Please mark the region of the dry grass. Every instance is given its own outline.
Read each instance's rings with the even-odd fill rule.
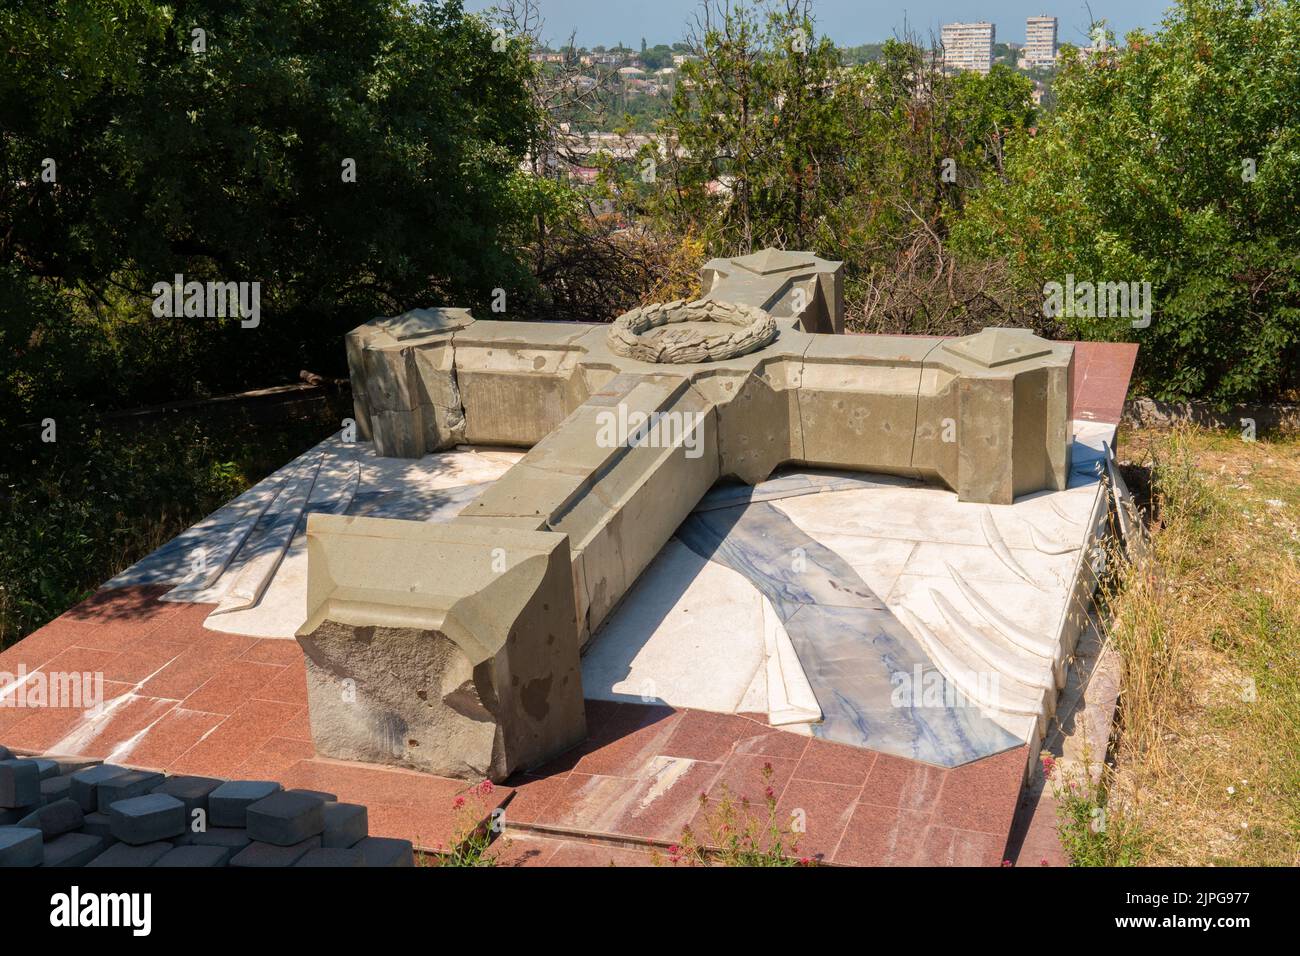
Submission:
[[[1143,568],[1130,568],[1108,596],[1112,621],[1109,635],[1124,663],[1116,770],[1110,777],[1110,811],[1141,829],[1142,863],[1197,865],[1294,865],[1300,862],[1300,439],[1246,441],[1231,433],[1184,429],[1171,433],[1136,431],[1121,435],[1119,457],[1150,469],[1153,513],[1152,557]]]

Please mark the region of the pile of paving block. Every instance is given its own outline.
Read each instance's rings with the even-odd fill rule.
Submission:
[[[0,745],[0,867],[407,867],[414,863],[410,841],[369,837],[366,807],[337,801],[335,794],[289,789],[270,781],[230,781],[194,776],[173,776],[93,762],[17,757]]]

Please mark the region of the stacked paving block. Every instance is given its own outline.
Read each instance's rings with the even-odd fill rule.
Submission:
[[[0,867],[153,867],[176,868],[245,867],[413,867],[413,848],[410,841],[369,837],[366,807],[339,802],[333,793],[285,788],[273,781],[228,781],[196,776],[172,776],[106,764],[18,757],[0,745]]]

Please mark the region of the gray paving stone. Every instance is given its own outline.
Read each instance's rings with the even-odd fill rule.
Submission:
[[[82,867],[99,855],[105,849],[105,841],[101,837],[75,832],[65,834],[45,843],[44,847],[45,859],[44,866],[48,868],[73,867]]]
[[[229,861],[230,849],[216,846],[188,845],[175,847],[152,865],[157,868],[213,868],[226,866]]]
[[[15,759],[15,755],[5,747],[0,744],[0,761],[5,761]]]
[[[79,804],[70,799],[62,799],[46,805],[34,811],[17,824],[21,827],[27,827],[41,830],[46,840],[81,828],[84,821],[84,815]]]
[[[368,837],[359,842],[355,848],[362,852],[367,867],[397,868],[414,866],[413,846],[410,841],[388,838]]]
[[[255,841],[231,859],[230,867],[290,867],[309,851],[320,847],[320,837],[316,836],[291,846],[279,846]]]
[[[355,846],[358,842],[368,836],[368,812],[364,806],[343,803],[331,802],[325,804],[323,811],[324,821],[324,830],[322,836],[322,848],[346,848]]]
[[[40,793],[48,802],[52,802],[71,797],[71,779],[67,776],[54,776],[40,781]]]
[[[69,776],[83,769],[89,769],[101,765],[102,761],[96,759],[76,757],[60,757],[56,756],[48,758],[58,764],[60,775]]]
[[[0,808],[12,809],[32,806],[40,801],[40,777],[38,764],[34,760],[17,758],[0,761]]]
[[[282,846],[290,846],[322,833],[324,829],[324,801],[317,797],[306,793],[287,791],[269,796],[247,807],[247,829],[252,840]]]
[[[110,806],[115,802],[149,794],[166,779],[162,773],[132,770],[99,783],[97,790],[97,809],[101,812],[107,812]]]
[[[44,781],[50,778],[58,777],[60,774],[60,769],[59,765],[56,761],[43,758],[33,758],[38,766],[41,780]]]
[[[97,789],[100,784],[122,774],[130,772],[125,768],[107,764],[101,764],[74,772],[71,776],[71,797],[81,805],[83,812],[90,813],[98,810]]]
[[[245,815],[248,806],[282,789],[280,784],[267,781],[230,781],[220,785],[208,794],[208,822],[210,827],[245,827]]]
[[[332,868],[355,867],[365,867],[365,861],[364,854],[357,848],[319,848],[311,850],[301,857],[293,866],[298,867],[325,867]]]
[[[14,808],[0,808],[0,826],[13,826],[39,808],[45,804],[43,800],[29,806]]]
[[[9,826],[0,828],[0,868],[21,867],[32,867],[42,865],[44,858],[43,834],[39,829]]]
[[[187,822],[193,820],[193,811],[199,809],[208,812],[208,798],[211,792],[223,784],[220,779],[197,776],[172,776],[153,789],[152,793],[160,793],[175,797],[185,804]]]
[[[97,812],[85,814],[81,832],[87,833],[104,838],[109,843],[117,842],[116,838],[112,836],[111,820],[108,814]]]
[[[156,842],[137,846],[124,843],[116,843],[86,864],[87,868],[122,867],[148,867],[153,865],[173,849],[173,844],[166,842]]]
[[[338,798],[336,794],[323,791],[299,788],[292,788],[285,792],[317,797],[324,802],[337,802]]]
[[[162,794],[149,794],[116,801],[108,810],[113,836],[122,842],[137,845],[172,839],[186,833],[185,805],[175,798]]]
[[[228,850],[228,857],[232,856],[249,845],[252,841],[245,830],[237,828],[213,828],[202,832],[188,832],[176,840],[177,845],[214,846]]]

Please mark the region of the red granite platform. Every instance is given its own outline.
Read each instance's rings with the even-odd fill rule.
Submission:
[[[836,864],[925,864],[998,865],[1002,859],[1027,756],[1023,747],[951,771],[772,728],[751,717],[589,700],[589,740],[547,766],[496,789],[483,809],[503,805],[513,847],[502,852],[512,865],[645,864],[651,846],[674,844],[700,811],[700,794],[716,798],[725,782],[733,793],[762,801],[764,764],[772,766],[772,783],[782,816],[801,809],[808,825],[799,853]],[[212,606],[173,604],[157,601],[162,587],[102,591],[0,655],[0,672],[96,672],[104,674],[106,713],[93,719],[77,708],[0,708],[0,741],[14,750],[107,760],[132,767],[245,779],[272,778],[290,786],[324,790],[369,807],[371,834],[407,838],[428,850],[447,846],[457,826],[453,803],[473,782],[318,758],[310,741],[303,660],[296,642],[220,634],[201,627]]]

